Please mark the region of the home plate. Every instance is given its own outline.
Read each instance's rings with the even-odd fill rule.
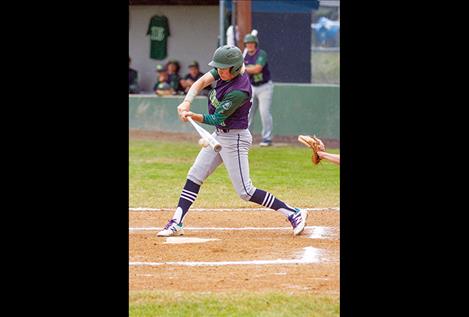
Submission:
[[[218,240],[220,239],[211,238],[205,239],[201,238],[189,237],[167,237],[166,240],[165,244],[174,244],[193,243],[202,243],[210,241]]]

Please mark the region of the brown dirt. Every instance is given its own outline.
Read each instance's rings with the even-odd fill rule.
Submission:
[[[339,295],[339,250],[340,246],[339,229],[339,212],[310,212],[307,226],[323,226],[332,227],[334,235],[326,239],[309,239],[308,229],[300,236],[293,236],[290,226],[279,213],[274,211],[250,212],[203,212],[191,211],[186,218],[185,227],[284,227],[290,230],[215,231],[206,231],[186,230],[184,237],[214,238],[219,240],[202,243],[176,244],[165,244],[166,238],[156,237],[156,231],[129,232],[129,261],[147,262],[200,261],[226,261],[292,259],[297,258],[305,247],[314,247],[324,250],[320,263],[306,264],[206,266],[193,267],[168,265],[152,267],[129,266],[129,290],[148,290],[157,289],[161,290],[215,292],[248,291],[276,291],[309,292],[327,295]],[[173,212],[129,212],[129,227],[163,227]]]
[[[199,138],[198,134],[196,132],[192,133],[180,133],[160,131],[152,131],[133,129],[129,129],[129,138],[137,140],[139,139],[148,140],[182,141],[197,142]],[[297,141],[298,136],[274,136],[272,141],[273,141],[274,146],[291,145],[302,147],[305,146]],[[325,139],[321,138],[325,144],[326,148],[340,148],[340,141],[336,139]],[[253,137],[253,144],[255,145],[259,143],[262,139],[260,135],[254,134]]]

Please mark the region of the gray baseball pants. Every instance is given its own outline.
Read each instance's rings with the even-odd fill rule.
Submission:
[[[272,81],[270,81],[258,87],[252,86],[252,104],[249,115],[249,128],[251,129],[254,117],[258,109],[259,109],[262,125],[262,137],[263,141],[272,141],[272,130],[273,124],[272,119],[271,108],[273,92],[273,85]]]
[[[223,162],[234,187],[238,195],[244,200],[248,201],[254,193],[256,189],[252,184],[249,171],[248,151],[252,144],[252,135],[248,129],[232,129],[227,132],[216,130],[212,135],[222,146],[222,150],[217,153],[209,146],[201,149],[194,163],[190,169],[187,178],[200,186],[214,171]]]

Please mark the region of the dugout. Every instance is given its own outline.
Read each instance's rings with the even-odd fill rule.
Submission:
[[[132,60],[131,67],[138,71],[140,87],[143,93],[152,92],[152,88],[156,81],[155,69],[157,64],[164,64],[171,59],[177,59],[181,65],[180,75],[184,76],[188,71],[187,66],[194,60],[198,60],[201,71],[206,72],[211,68],[207,65],[211,59],[211,55],[218,45],[217,41],[219,25],[219,13],[218,0],[184,1],[136,0],[129,0],[129,55]],[[160,60],[150,58],[150,39],[147,32],[151,18],[156,15],[167,17],[170,34],[167,41],[167,57]]]
[[[132,59],[132,67],[139,72],[139,82],[143,94],[129,96],[129,128],[134,129],[185,132],[192,131],[190,127],[179,124],[173,110],[183,100],[182,96],[159,97],[154,95],[152,88],[156,80],[155,68],[157,64],[164,64],[170,59],[177,59],[181,64],[181,76],[186,74],[188,64],[194,60],[198,61],[203,72],[208,71],[213,51],[218,47],[220,25],[219,12],[219,0],[201,0],[196,2],[187,0],[138,0],[129,2],[129,54]],[[252,28],[258,30],[259,46],[269,54],[269,65],[274,83],[272,113],[274,120],[274,136],[286,136],[315,133],[325,138],[339,140],[340,134],[339,120],[340,114],[340,84],[311,84],[312,16],[317,8],[315,0],[263,0],[251,0]],[[153,15],[167,15],[171,34],[168,41],[168,57],[162,60],[154,60],[149,57],[149,39],[146,34],[149,21]],[[197,97],[193,105],[195,111],[205,112],[207,103],[206,97]],[[260,133],[260,119],[257,113],[254,122],[255,126],[253,133]],[[289,118],[296,125],[280,125],[281,118]],[[231,12],[232,0],[224,0],[227,13]]]
[[[180,76],[184,76],[187,71],[187,66],[192,60],[197,60],[201,66],[201,71],[205,72],[209,70],[208,63],[214,50],[218,47],[220,23],[219,14],[219,0],[203,0],[197,1],[175,0],[129,0],[129,55],[132,60],[132,67],[139,72],[139,84],[143,92],[151,92],[156,79],[155,68],[157,64],[163,64],[172,59],[178,60],[181,64]],[[261,48],[267,51],[269,58],[269,65],[274,82],[303,83],[311,83],[311,40],[312,34],[311,25],[312,13],[317,7],[318,1],[314,0],[251,0],[252,28],[257,29]],[[147,31],[150,20],[155,15],[163,15],[168,18],[170,34],[167,43],[167,57],[160,60],[150,59],[150,40]],[[232,6],[232,0],[225,0],[225,6],[227,13],[231,12]]]

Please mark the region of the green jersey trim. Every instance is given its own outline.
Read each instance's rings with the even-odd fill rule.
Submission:
[[[214,68],[210,70],[210,72],[215,79],[215,80],[219,80],[220,78],[219,74],[218,73],[216,68]]]
[[[258,64],[264,67],[267,63],[267,54],[264,50],[260,50],[258,57],[256,59],[256,64]]]

